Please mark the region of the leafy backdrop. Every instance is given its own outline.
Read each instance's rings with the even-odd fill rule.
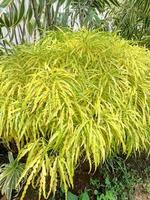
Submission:
[[[92,29],[95,28],[99,28],[100,30],[111,31],[118,31],[124,37],[128,39],[142,40],[149,46],[150,22],[150,1],[148,0],[91,0],[47,0],[43,1],[39,0],[3,0],[0,4],[0,44],[3,49],[8,52],[8,47],[14,44],[19,44],[21,43],[35,41],[42,35],[43,31],[55,29],[57,26],[70,27],[73,29],[77,29],[80,27],[84,27]]]

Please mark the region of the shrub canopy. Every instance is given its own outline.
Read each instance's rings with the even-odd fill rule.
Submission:
[[[39,199],[42,195],[46,198],[51,192],[55,192],[58,178],[66,191],[68,187],[73,186],[73,179],[75,167],[84,158],[88,160],[90,167],[95,166],[95,168],[105,159],[107,155],[121,151],[129,156],[132,152],[150,151],[150,86],[150,52],[146,49],[131,45],[126,41],[114,35],[96,31],[89,31],[83,30],[78,32],[64,31],[49,32],[42,40],[33,45],[19,46],[11,56],[1,57],[0,62],[0,138],[9,146],[10,141],[14,141],[19,151],[18,160],[26,155],[27,159],[25,169],[20,179],[28,176],[22,197],[24,197],[27,188],[31,182],[35,188],[38,184],[39,190]]]

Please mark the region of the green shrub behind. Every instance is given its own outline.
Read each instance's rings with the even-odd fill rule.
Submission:
[[[11,141],[15,142],[19,152],[18,159],[27,156],[26,166],[19,181],[28,176],[22,197],[23,198],[30,183],[35,187],[39,186],[39,200],[42,194],[46,198],[51,193],[55,193],[58,179],[66,192],[68,187],[73,187],[73,178],[75,169],[80,160],[87,159],[91,170],[92,166],[98,167],[99,164],[104,161],[107,155],[121,151],[125,154],[129,155],[133,152],[149,151],[150,147],[150,135],[149,131],[150,115],[150,52],[146,49],[135,46],[131,46],[127,41],[121,39],[114,35],[95,31],[90,32],[85,30],[75,32],[67,31],[65,32],[61,31],[51,32],[41,40],[34,45],[21,46],[16,49],[13,55],[6,57],[3,56],[0,61],[0,137],[8,146]]]

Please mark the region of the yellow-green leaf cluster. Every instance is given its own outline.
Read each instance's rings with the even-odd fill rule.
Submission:
[[[150,52],[146,49],[136,46],[132,46],[126,41],[112,34],[95,31],[82,30],[77,32],[65,31],[50,31],[43,39],[33,45],[29,45],[19,46],[11,56],[1,57],[0,62],[0,139],[9,146],[9,142],[14,141],[19,151],[18,159],[27,157],[26,165],[21,177],[20,181],[27,176],[27,180],[22,197],[23,200],[27,189],[30,184],[39,188],[39,200],[43,195],[45,199],[52,193],[55,193],[58,181],[62,184],[66,193],[68,188],[73,186],[73,181],[74,171],[81,159],[87,159],[91,169],[93,165],[96,168],[109,154],[121,151],[125,154],[129,155],[134,152],[147,151],[149,154],[150,146]]]

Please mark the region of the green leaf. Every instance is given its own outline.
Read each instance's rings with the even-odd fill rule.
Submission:
[[[30,22],[31,19],[33,15],[33,12],[31,4],[29,4],[29,7],[27,13],[27,23]]]
[[[87,192],[85,192],[81,194],[79,198],[79,200],[90,200],[89,196]]]
[[[5,23],[1,17],[0,19],[0,25],[1,27],[5,25]]]
[[[65,0],[59,0],[59,4],[60,6],[64,4]]]
[[[14,160],[12,152],[8,152],[8,158],[10,163],[12,163]]]
[[[12,14],[14,15],[13,18],[13,25],[16,24],[16,23],[18,19],[18,11],[17,7],[15,3],[13,3],[14,10]]]
[[[0,7],[4,8],[8,6],[12,1],[13,0],[4,0],[2,1],[4,2],[0,3]]]
[[[19,10],[19,13],[18,18],[15,24],[13,25],[17,25],[19,22],[20,24],[20,22],[24,16],[25,14],[25,0],[22,0]]]
[[[78,200],[78,196],[77,196],[70,192],[68,192],[68,200]]]
[[[110,2],[116,6],[119,6],[120,5],[118,0],[109,0]]]
[[[45,3],[44,1],[39,1],[38,10],[38,14],[41,15],[43,11]]]
[[[3,17],[4,16],[3,22],[4,21],[5,26],[8,28],[12,25],[11,24],[7,15],[7,14],[4,13]]]
[[[34,30],[34,24],[32,22],[28,22],[27,24],[27,28],[29,35],[33,35],[32,34]]]

